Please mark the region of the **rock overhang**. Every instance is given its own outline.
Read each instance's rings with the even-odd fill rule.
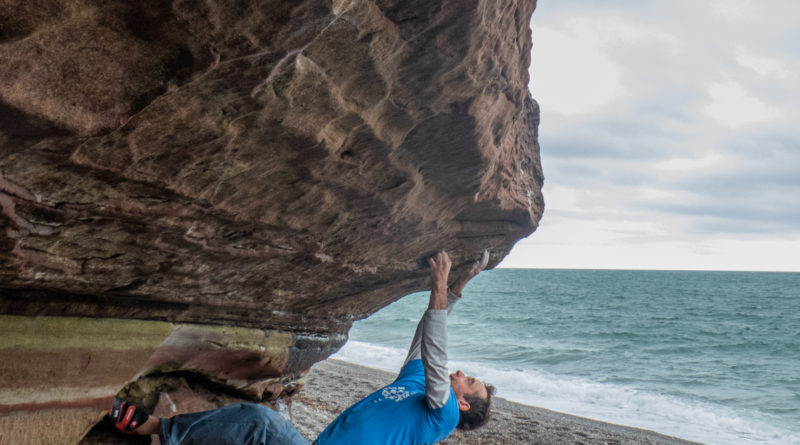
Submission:
[[[352,322],[427,284],[426,256],[447,248],[459,269],[486,248],[492,250],[491,266],[496,265],[518,240],[535,230],[544,208],[537,137],[538,107],[527,91],[531,41],[528,22],[536,1],[321,1],[103,2],[32,1],[0,14],[0,260],[0,312],[9,316],[100,319],[140,319],[179,327],[184,323],[213,331],[226,326],[253,330],[273,338],[290,335],[285,351],[251,361],[274,367],[294,347],[295,364],[281,369],[287,376],[338,349]],[[210,376],[222,381],[226,370]]]

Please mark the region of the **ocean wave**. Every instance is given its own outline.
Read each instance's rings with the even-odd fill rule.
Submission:
[[[331,358],[338,359],[374,368],[392,372],[398,372],[405,359],[407,351],[401,349],[350,340],[335,354]]]

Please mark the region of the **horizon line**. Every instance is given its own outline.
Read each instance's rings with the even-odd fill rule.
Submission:
[[[642,271],[665,272],[733,272],[756,273],[800,273],[800,270],[757,270],[735,269],[671,269],[667,268],[663,269],[637,268],[603,268],[581,267],[513,267],[499,265],[490,270],[502,269],[517,270],[576,270],[599,271]]]

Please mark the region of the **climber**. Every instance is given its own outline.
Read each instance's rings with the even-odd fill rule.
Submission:
[[[452,262],[446,252],[442,251],[430,259],[432,286],[428,308],[420,321],[406,359],[395,381],[346,409],[313,442],[317,445],[352,444],[430,444],[445,440],[455,428],[476,429],[487,421],[494,388],[459,371],[447,375],[447,317],[468,281],[485,268],[489,258],[488,251],[448,288],[447,283]],[[288,421],[275,411],[258,404],[235,404],[205,412],[185,414],[163,419],[148,415],[140,408],[117,399],[109,414],[119,431],[137,434],[159,434],[163,445],[247,444],[278,445],[309,444]]]

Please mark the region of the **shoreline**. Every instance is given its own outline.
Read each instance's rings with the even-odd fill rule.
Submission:
[[[496,396],[493,400],[492,416],[486,426],[476,431],[456,431],[446,440],[439,443],[451,445],[513,444],[560,445],[564,444],[587,445],[698,445],[699,443],[665,435],[653,431],[609,423],[562,413],[509,401]],[[304,437],[313,439],[343,410],[366,395],[390,383],[395,378],[393,373],[335,359],[328,359],[314,365],[307,375],[303,378],[304,386],[299,395],[295,396],[291,406],[292,421]]]

